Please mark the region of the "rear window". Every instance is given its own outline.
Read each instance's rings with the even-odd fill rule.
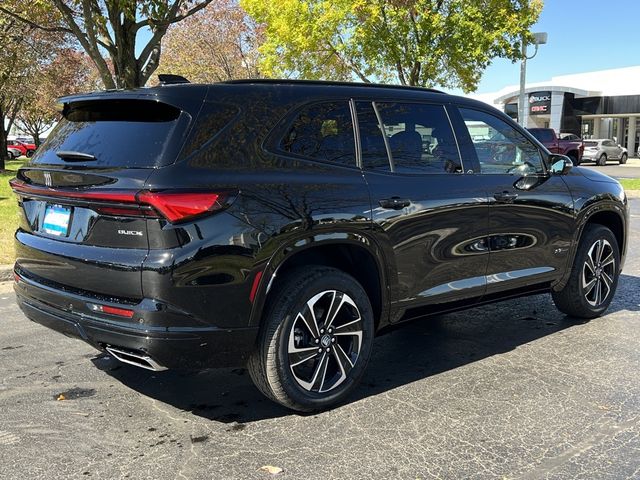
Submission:
[[[598,142],[592,141],[585,141],[584,144],[585,147],[596,147],[598,146]]]
[[[530,132],[533,136],[541,142],[544,143],[550,143],[554,141],[554,136],[552,131],[551,130],[543,129],[531,129]]]
[[[140,168],[164,166],[174,162],[183,144],[191,119],[190,115],[173,106],[150,100],[126,99],[79,101],[65,106],[63,117],[32,161],[37,164],[71,164],[55,155],[59,151],[76,152],[92,155],[96,159],[91,161],[72,162],[99,167],[121,167]]]

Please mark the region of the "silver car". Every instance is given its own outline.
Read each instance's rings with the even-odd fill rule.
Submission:
[[[627,149],[621,146],[611,139],[589,139],[584,141],[584,151],[582,161],[594,161],[599,166],[605,166],[608,160],[618,160],[620,164],[626,164],[628,157]]]

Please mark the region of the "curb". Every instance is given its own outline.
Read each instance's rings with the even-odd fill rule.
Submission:
[[[13,279],[13,265],[0,265],[0,282],[5,282],[14,280]]]

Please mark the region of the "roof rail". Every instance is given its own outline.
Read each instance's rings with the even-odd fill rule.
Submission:
[[[435,93],[446,94],[445,92],[435,89],[416,86],[386,84],[357,82],[332,81],[316,80],[288,79],[238,79],[219,82],[225,84],[248,84],[253,83],[276,84],[291,84],[314,85],[324,85],[328,86],[333,85],[338,86],[361,87],[381,88],[402,89],[424,91]]]
[[[190,81],[184,77],[179,75],[169,74],[159,74],[158,77],[160,85],[181,84],[190,83]]]

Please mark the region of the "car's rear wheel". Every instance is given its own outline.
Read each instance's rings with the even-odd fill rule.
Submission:
[[[596,164],[599,166],[606,166],[607,162],[607,155],[605,154],[603,154],[597,159]]]
[[[371,304],[363,288],[354,278],[338,270],[317,265],[291,271],[275,290],[267,308],[257,345],[248,362],[248,370],[258,389],[269,398],[289,408],[300,411],[312,411],[325,409],[343,400],[358,383],[364,372],[370,356],[374,333],[374,324]]]
[[[568,282],[562,290],[552,293],[553,299],[559,310],[568,315],[581,318],[595,318],[604,313],[612,300],[616,290],[619,276],[620,256],[617,241],[610,229],[600,225],[587,225],[581,239]]]
[[[625,164],[627,163],[628,155],[625,153],[623,153],[620,159],[619,163],[621,164]]]
[[[13,152],[14,151],[8,150],[7,151],[7,155],[10,160],[15,159],[16,157]]]

